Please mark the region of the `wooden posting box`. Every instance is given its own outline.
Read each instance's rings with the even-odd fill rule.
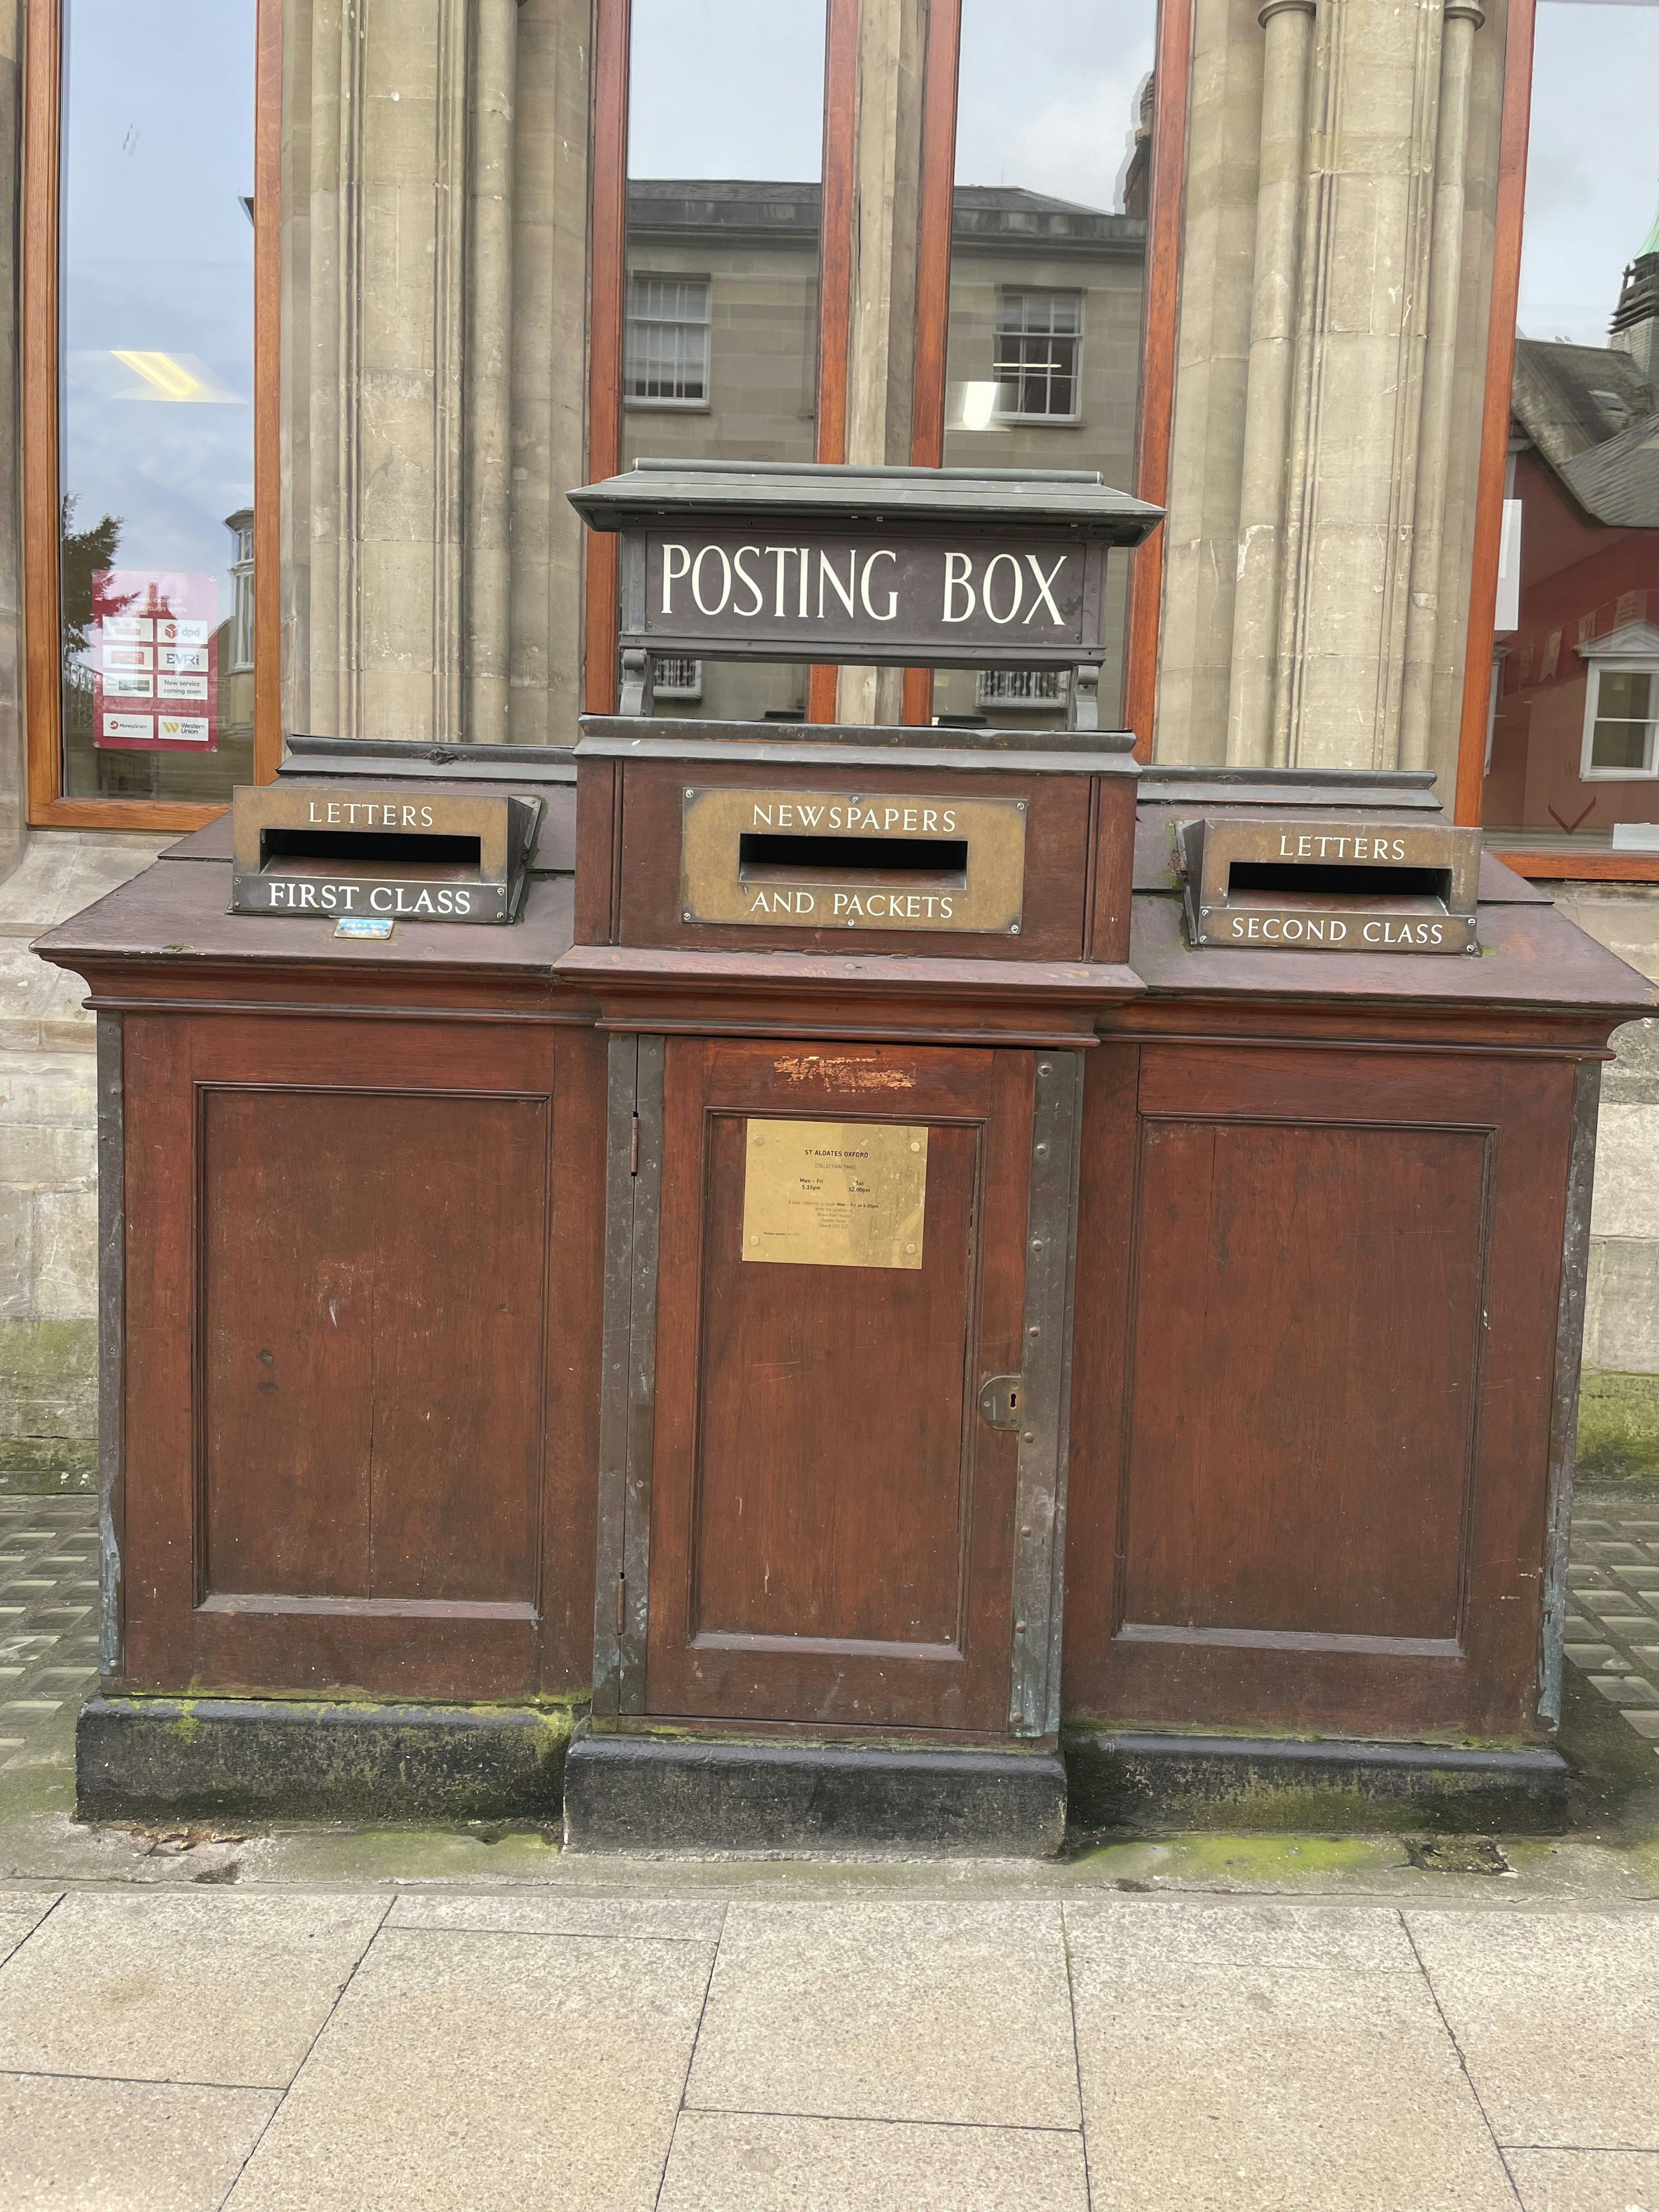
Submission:
[[[1366,777],[1157,769],[1140,785],[1131,960],[1147,992],[1103,1015],[1085,1096],[1069,1540],[1066,1711],[1118,1728],[1426,1740],[1487,1747],[1539,1742],[1558,1716],[1566,1543],[1598,1079],[1611,1029],[1651,1002],[1653,988],[1557,912],[1544,892],[1478,853],[1478,834],[1448,828],[1424,774]],[[1300,936],[1235,930],[1240,915],[1299,921]],[[1466,923],[1464,957],[1432,934]]]
[[[594,1727],[624,1733],[659,1723],[1052,1744],[1057,1733],[1071,1295],[1082,1061],[1101,1006],[1138,992],[1124,964],[1135,769],[1129,738],[1091,727],[1106,547],[1139,538],[1156,516],[1088,478],[1053,477],[1021,486],[945,471],[704,470],[654,465],[573,496],[592,522],[621,530],[626,714],[584,720],[579,767],[578,942],[559,969],[597,998],[611,1038],[605,1386],[602,1414]],[[653,719],[649,710],[654,652],[1063,668],[1072,672],[1073,728],[1056,733],[755,725]]]

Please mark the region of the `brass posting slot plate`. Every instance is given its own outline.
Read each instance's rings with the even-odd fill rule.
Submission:
[[[1018,934],[1022,921],[1027,802],[1005,798],[958,798],[951,794],[690,786],[684,795],[680,905],[683,921],[790,929],[836,928]]]
[[[1481,836],[1476,829],[1351,817],[1342,819],[1204,817],[1176,825],[1176,861],[1182,878],[1188,939],[1194,946],[1259,951],[1434,953],[1478,953],[1477,902]]]
[[[337,921],[361,917],[466,924],[507,924],[518,919],[545,802],[539,795],[444,793],[340,779],[240,788],[233,793],[231,913]]]

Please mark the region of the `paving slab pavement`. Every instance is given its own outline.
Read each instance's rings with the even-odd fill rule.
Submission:
[[[53,1897],[0,1968],[0,2205],[13,2212],[76,2205],[91,2212],[411,2212],[550,2205],[580,2212],[1659,2212],[1658,1899],[1617,1911],[1440,1910],[1187,1895],[1008,1901],[913,1896],[778,1903],[744,1866],[726,1866],[724,1900],[685,1894],[672,1868],[631,1863],[627,1895],[596,1897],[88,1887]]]
[[[1581,1516],[1567,1698],[1569,1744],[1583,1772],[1570,1834],[1498,1840],[1494,1875],[1417,1864],[1410,1837],[1187,1836],[1113,1840],[1058,1863],[566,1860],[544,1829],[82,1827],[72,1821],[71,1717],[91,1678],[88,1505],[63,1498],[0,1502],[0,2212],[370,2212],[552,2205],[571,2212],[1659,2212],[1659,1710],[1641,1701],[1659,1655],[1658,1510],[1597,1498]]]

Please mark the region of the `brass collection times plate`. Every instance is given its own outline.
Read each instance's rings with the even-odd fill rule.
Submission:
[[[922,1267],[928,1127],[886,1123],[752,1119],[747,1121],[742,1260],[772,1264],[919,1269]]]
[[[841,928],[1019,934],[1022,915],[1027,814],[1024,800],[872,792],[851,785],[839,790],[687,787],[684,795],[681,890],[682,921],[800,929]]]

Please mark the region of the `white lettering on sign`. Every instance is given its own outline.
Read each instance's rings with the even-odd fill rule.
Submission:
[[[970,556],[959,552],[946,552],[942,620],[946,623],[964,621],[975,611],[976,595],[969,579],[972,574],[973,563]],[[958,594],[966,601],[960,611],[952,611]]]
[[[753,803],[750,826],[757,829],[824,830],[869,836],[957,835],[958,816],[953,805],[937,807],[889,805],[881,807],[854,799],[827,805],[805,801]]]
[[[871,573],[876,562],[880,560],[896,562],[896,556],[890,550],[872,553],[865,562],[860,586],[860,599],[866,612],[876,620],[890,621],[896,617],[899,599],[896,591],[889,591],[885,614],[881,612],[872,604],[870,594]]]
[[[440,886],[428,889],[401,884],[376,884],[368,887],[367,903],[376,912],[412,918],[465,915],[471,911],[471,890],[464,886]],[[362,885],[317,879],[294,879],[277,877],[270,880],[270,907],[289,912],[348,913],[356,908]]]
[[[1387,946],[1437,945],[1444,941],[1443,924],[1437,922],[1384,920],[1369,921],[1364,927],[1364,936],[1368,944]]]
[[[1283,917],[1282,938],[1270,940],[1326,945],[1340,945],[1346,942],[1348,933],[1348,922],[1336,916]],[[1255,925],[1263,918],[1236,913],[1231,916],[1232,937],[1237,940],[1259,934]],[[1267,936],[1265,927],[1261,933]],[[1247,918],[1251,927],[1246,928]]]
[[[757,885],[748,910],[750,915],[778,915],[798,921],[823,915],[831,921],[948,921],[954,918],[957,894],[874,888],[860,893]]]
[[[1320,833],[1281,834],[1279,856],[1304,860],[1402,861],[1407,857],[1405,838],[1370,833],[1346,834]]]
[[[731,594],[732,570],[730,560],[722,548],[716,545],[706,545],[699,550],[692,565],[691,574],[692,595],[700,611],[706,615],[714,615],[723,611]],[[704,565],[712,554],[720,562],[721,579],[720,596],[714,605],[708,605],[703,595],[702,573]]]
[[[434,819],[431,805],[407,803],[331,800],[319,803],[313,799],[307,803],[310,822],[323,826],[380,828],[414,830],[432,829]]]
[[[1023,596],[1023,580],[1017,557],[1009,552],[995,555],[988,564],[982,583],[982,601],[985,611],[993,622],[1001,625],[1012,621],[1018,611]],[[1012,574],[1012,598],[1006,613],[998,613],[994,599],[994,588],[998,571],[1006,562]]]
[[[847,614],[850,617],[856,613],[856,552],[849,550],[848,577],[844,586],[826,551],[820,548],[818,567],[817,616],[820,620],[823,619],[826,580],[843,604]]]
[[[747,607],[732,606],[734,613],[745,619],[752,617],[759,613],[764,603],[763,594],[755,579],[744,567],[744,557],[749,555],[759,555],[760,548],[750,545],[738,547],[733,556],[733,567],[737,580],[753,594],[754,604]]]
[[[902,592],[921,583],[914,562],[907,577],[899,552],[890,546],[872,548],[742,544],[730,549],[713,540],[699,545],[666,539],[661,543],[661,617],[731,617],[742,623],[797,619],[839,626],[864,617],[884,623],[900,622]],[[1062,551],[1048,564],[1036,553],[997,552],[979,570],[975,553],[945,549],[943,562],[941,620],[947,624],[962,624],[981,611],[997,627],[1068,628],[1054,592],[1071,555]],[[771,563],[769,592],[764,565]]]
[[[1036,554],[1028,554],[1026,557],[1036,580],[1037,595],[1025,620],[1028,624],[1041,606],[1047,605],[1053,624],[1061,626],[1062,619],[1050,588],[1059,575],[1067,556],[1063,554],[1055,561],[1053,569],[1045,576]]]

